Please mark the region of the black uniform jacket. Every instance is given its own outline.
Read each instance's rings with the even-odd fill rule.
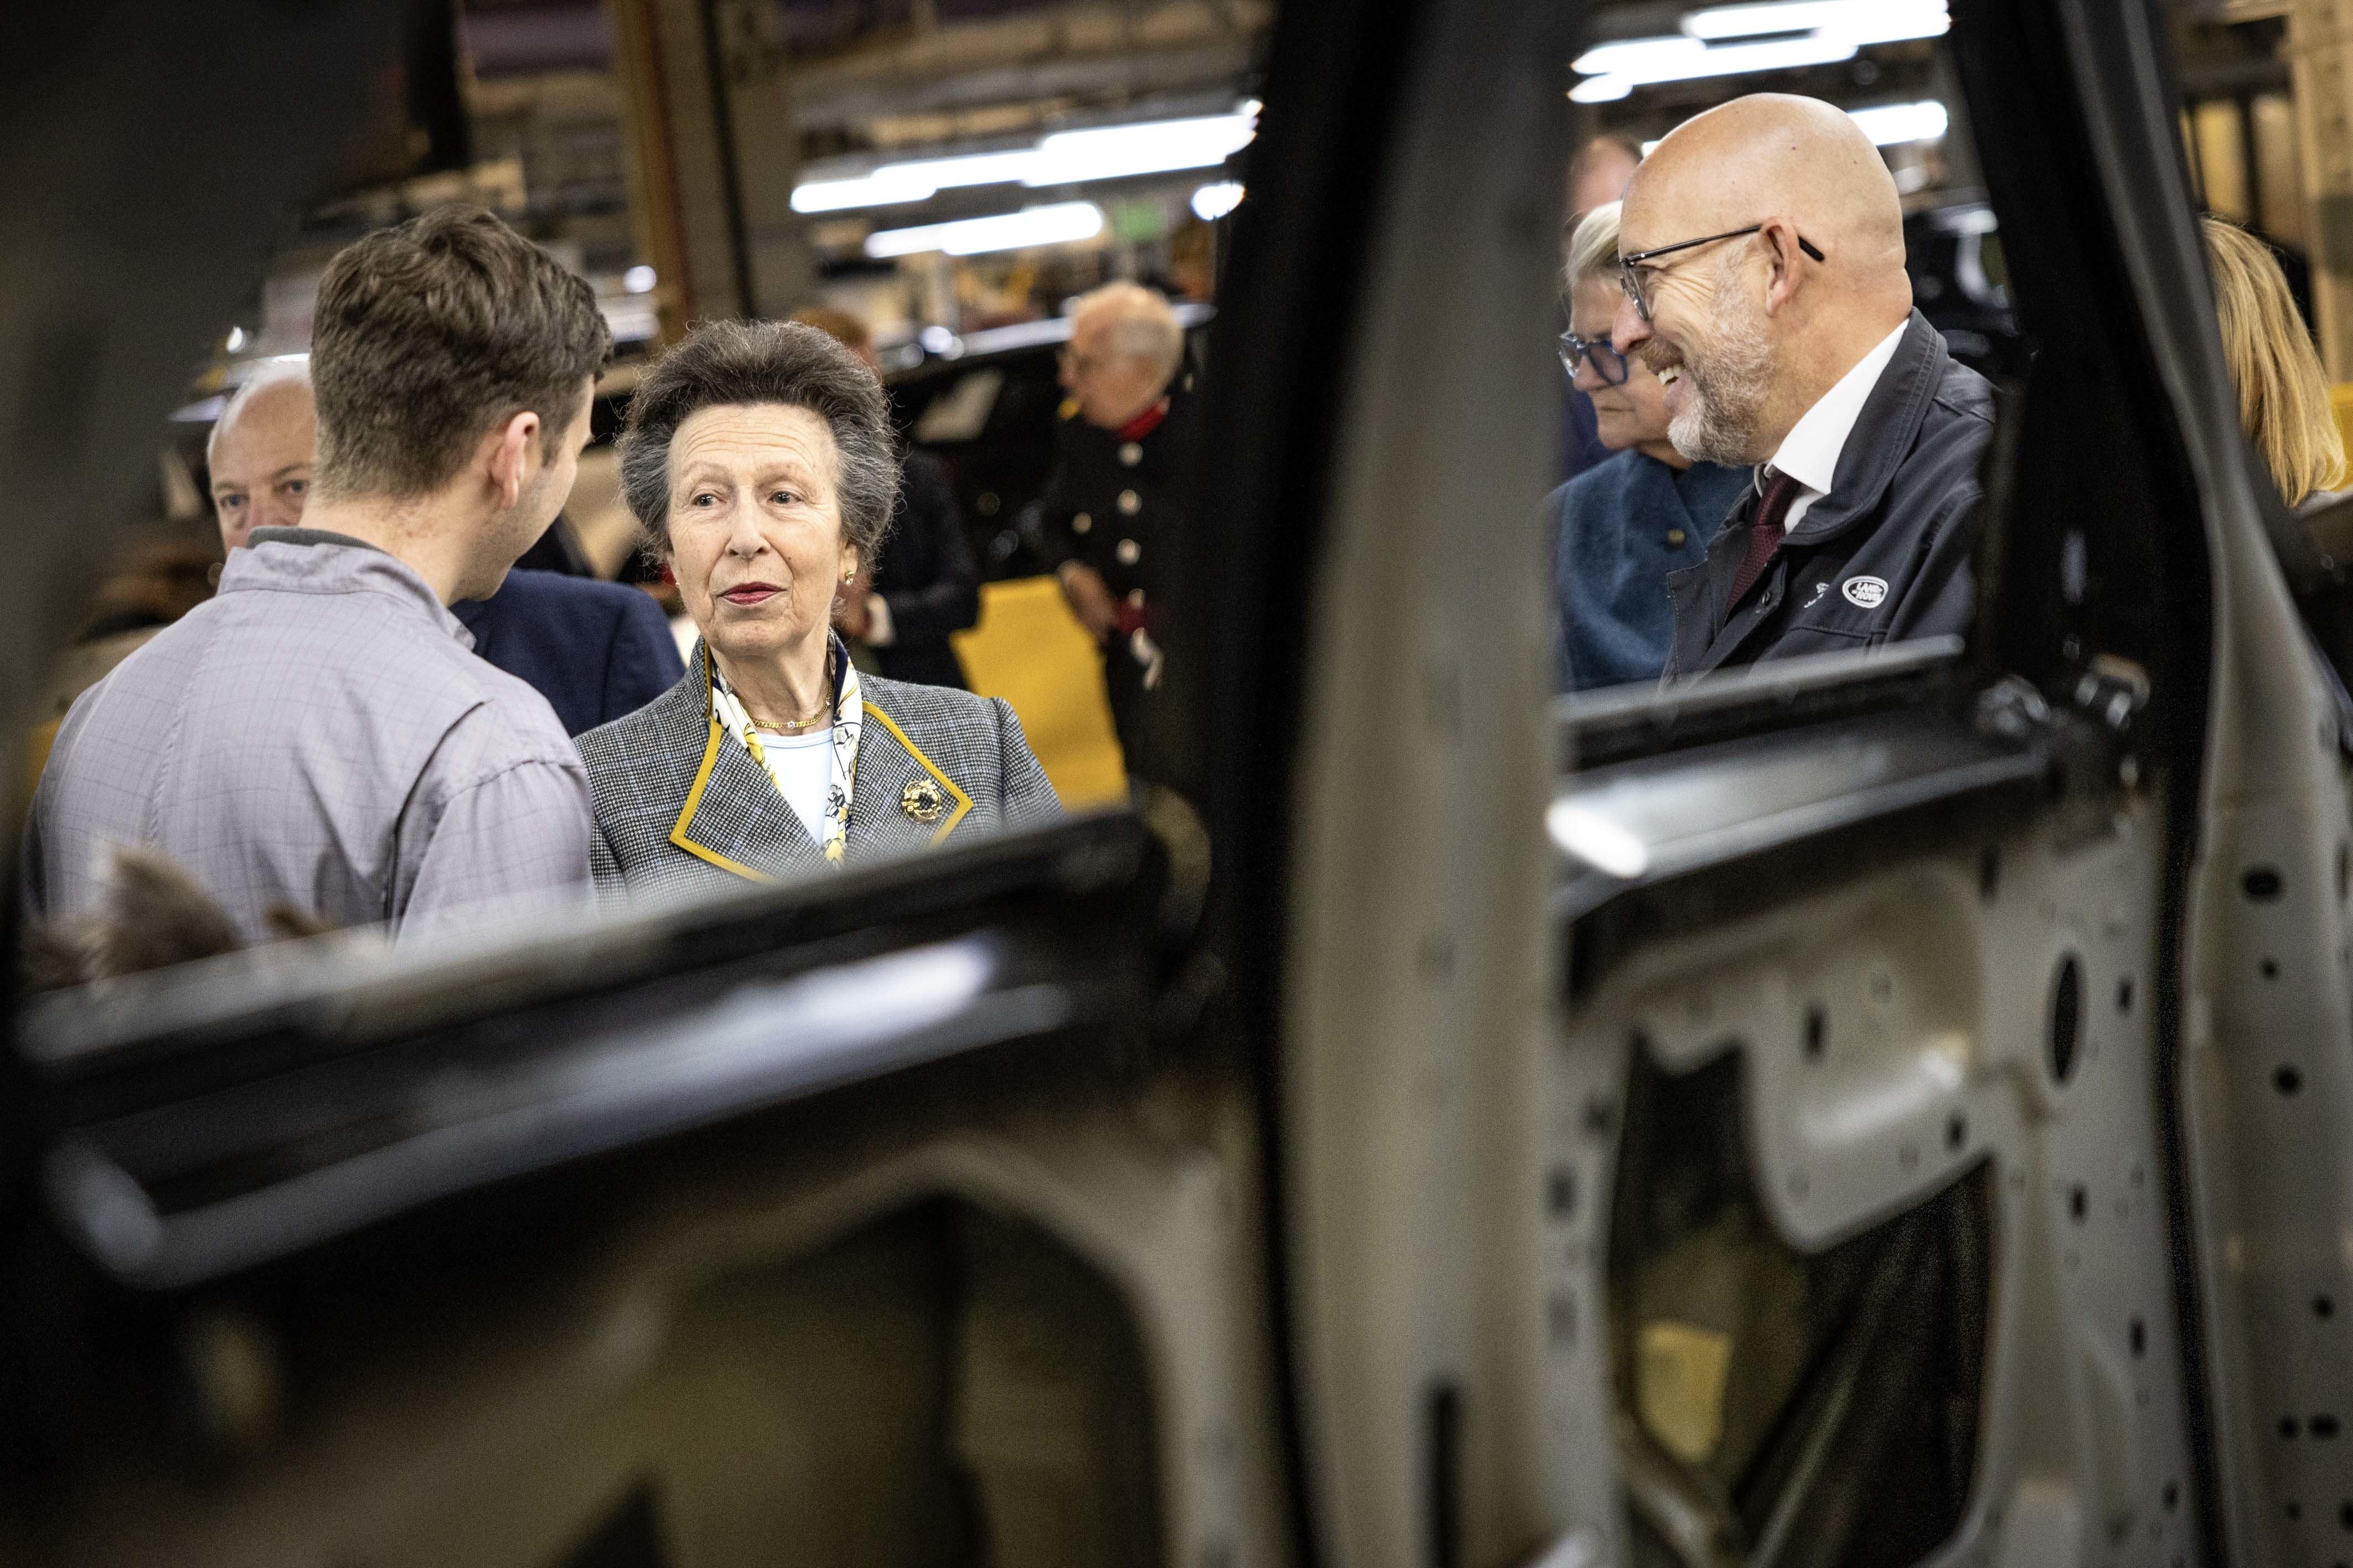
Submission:
[[[1141,591],[1145,610],[1164,598],[1176,534],[1185,527],[1192,498],[1197,446],[1195,396],[1180,387],[1170,388],[1168,411],[1154,428],[1134,441],[1089,424],[1076,415],[1075,401],[1066,405],[1057,431],[1058,460],[1040,500],[1047,562],[1056,567],[1068,561],[1082,562],[1101,574],[1115,599],[1129,605]]]
[[[1675,623],[1664,680],[1687,679],[1726,666],[1963,632],[1972,618],[1974,585],[1968,562],[1979,522],[1979,462],[1993,432],[1993,392],[1985,378],[1952,359],[1940,335],[1916,310],[1842,447],[1830,493],[1818,499],[1783,542],[1755,587],[1726,621],[1725,600],[1746,550],[1757,499],[1753,489],[1715,539],[1704,563],[1667,575]]]
[[[1095,569],[1132,625],[1140,625],[1146,637],[1142,647],[1128,629],[1113,633],[1103,649],[1107,695],[1130,773],[1153,775],[1161,744],[1155,740],[1145,649],[1165,650],[1183,574],[1178,567],[1194,495],[1198,453],[1198,401],[1183,371],[1169,390],[1167,412],[1152,429],[1133,440],[1090,424],[1077,416],[1075,399],[1064,405],[1057,432],[1058,459],[1039,503],[1045,562],[1053,570],[1072,560]]]
[[[881,673],[892,680],[963,688],[968,684],[949,640],[950,633],[972,626],[978,619],[980,573],[962,527],[949,474],[941,460],[926,451],[906,452],[893,528],[881,549],[872,587],[886,602],[892,626],[893,642],[873,649]]]

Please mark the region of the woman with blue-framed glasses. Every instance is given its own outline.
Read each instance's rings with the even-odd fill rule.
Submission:
[[[1578,225],[1571,240],[1567,272],[1569,330],[1559,336],[1559,356],[1574,387],[1592,400],[1601,442],[1614,455],[1561,487],[1550,497],[1555,595],[1559,621],[1558,689],[1570,690],[1657,679],[1666,662],[1673,616],[1664,582],[1668,573],[1702,563],[1709,542],[1748,486],[1751,469],[1691,462],[1670,444],[1664,387],[1646,366],[1616,352],[1609,341],[1610,324],[1621,299],[1618,260],[1619,205],[1613,203],[1595,209]]]

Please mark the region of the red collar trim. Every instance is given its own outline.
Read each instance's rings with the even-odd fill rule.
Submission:
[[[1117,431],[1118,439],[1128,442],[1139,441],[1160,425],[1169,411],[1170,400],[1165,396]]]

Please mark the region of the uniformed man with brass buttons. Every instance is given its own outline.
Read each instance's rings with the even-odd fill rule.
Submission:
[[[1040,500],[1043,544],[1074,612],[1103,646],[1109,700],[1131,775],[1151,777],[1155,770],[1142,741],[1166,659],[1165,621],[1171,560],[1189,515],[1197,458],[1193,398],[1182,369],[1183,332],[1163,295],[1135,284],[1109,284],[1082,298],[1073,312],[1071,336],[1061,354],[1060,382],[1069,393],[1058,431],[1058,461]]]

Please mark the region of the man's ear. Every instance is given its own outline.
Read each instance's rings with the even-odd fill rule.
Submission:
[[[1775,313],[1795,296],[1818,261],[1800,237],[1794,224],[1786,217],[1774,217],[1763,224],[1758,237],[1766,248],[1769,266],[1768,287],[1765,303],[1767,313]]]
[[[493,432],[489,449],[489,479],[502,509],[511,509],[518,503],[522,489],[530,478],[543,425],[539,414],[524,409],[513,415]]]

